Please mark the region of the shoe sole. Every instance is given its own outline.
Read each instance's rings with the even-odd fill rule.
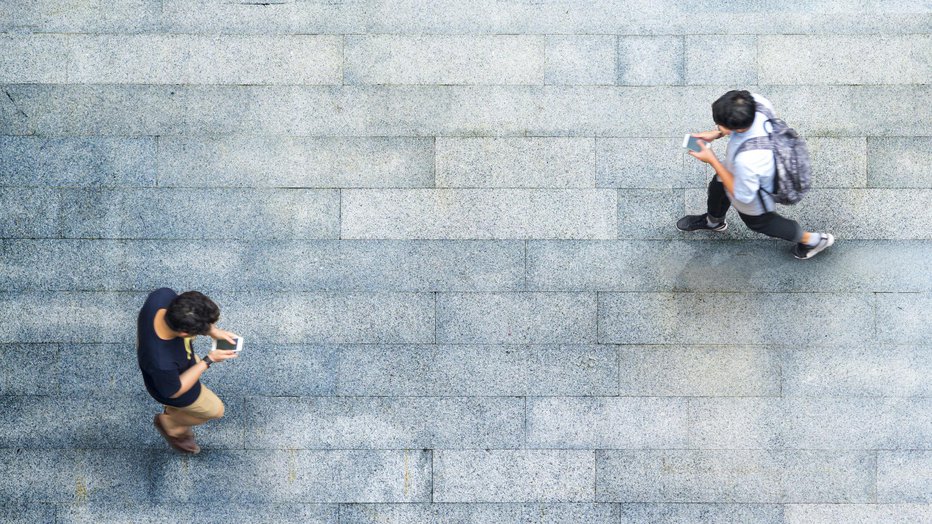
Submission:
[[[726,222],[724,226],[725,227],[712,229],[713,228],[703,228],[691,230],[687,229],[683,229],[678,226],[679,225],[675,226],[677,230],[684,232],[706,231],[717,232],[722,232],[728,229],[728,226]]]
[[[814,248],[806,254],[808,255],[804,257],[799,257],[794,253],[794,258],[801,260],[805,260],[810,259],[822,251],[833,245],[835,240],[833,235],[829,234],[827,242],[824,246]]]

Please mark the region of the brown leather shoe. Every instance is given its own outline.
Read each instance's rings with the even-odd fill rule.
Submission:
[[[159,420],[160,415],[156,414],[154,418],[154,424],[157,430],[173,449],[182,453],[189,454],[196,454],[200,452],[200,448],[197,444],[195,440],[192,432],[182,437],[172,437],[166,432]]]

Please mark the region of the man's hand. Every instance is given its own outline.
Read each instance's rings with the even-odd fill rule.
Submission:
[[[225,360],[237,358],[239,354],[235,351],[231,350],[226,350],[216,349],[208,353],[210,360],[214,362],[221,362]]]
[[[708,164],[712,164],[713,162],[717,161],[717,157],[714,151],[710,148],[706,142],[700,140],[698,143],[701,149],[701,152],[688,151],[689,154],[695,158],[699,159],[699,160]]]
[[[225,340],[232,344],[236,344],[235,340],[238,336],[231,332],[220,329],[213,325],[211,329],[207,335],[216,340]]]
[[[691,134],[691,136],[699,138],[707,142],[711,142],[719,138],[722,138],[723,134],[717,130],[712,130],[696,133]]]

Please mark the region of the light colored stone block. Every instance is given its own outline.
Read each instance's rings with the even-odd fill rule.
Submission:
[[[857,342],[874,338],[874,299],[870,294],[697,293],[601,293],[599,300],[599,342],[604,343],[637,344],[750,344],[797,343],[799,334],[785,326],[819,326],[818,333],[809,337],[809,343],[842,342]]]
[[[442,293],[437,296],[437,341],[447,343],[504,343],[513,344],[536,343],[591,343],[596,341],[596,296],[588,293],[515,293],[507,294],[467,293]]]
[[[760,80],[762,84],[800,84],[807,85],[830,84],[927,84],[932,73],[932,36],[925,34],[908,35],[763,35],[760,40]]]
[[[684,63],[684,39],[680,36],[619,36],[618,41],[618,85],[680,85],[684,83],[685,70]]]
[[[350,35],[346,37],[345,62],[345,79],[347,84],[480,84],[491,85],[508,84],[523,85],[528,84],[539,85],[544,83],[545,57],[545,41],[544,37],[525,35],[450,36],[430,35],[415,36],[405,35]]]
[[[932,141],[932,137],[868,137],[867,142],[867,174],[868,182],[871,187],[921,188],[932,188]]]
[[[439,137],[436,143],[436,187],[487,188],[591,188],[595,187],[595,140],[590,138],[449,138]]]
[[[742,89],[746,86],[756,85],[758,81],[757,58],[758,36],[752,35],[686,35],[685,40],[685,83],[704,85],[727,85]]]
[[[616,196],[614,191],[593,189],[565,190],[537,190],[515,189],[492,190],[472,189],[402,190],[351,190],[342,190],[341,238],[362,239],[431,239],[438,238],[461,239],[554,238],[610,238],[615,236]]]
[[[517,448],[523,445],[525,401],[521,397],[378,398],[356,397],[322,398],[295,398],[253,397],[247,399],[248,415],[246,426],[247,449],[386,449],[447,448],[460,449]]]
[[[68,82],[84,84],[342,84],[343,40],[338,36],[305,35],[245,36],[155,35],[74,35],[67,38],[72,58],[68,65]]]
[[[378,137],[368,138],[295,137],[268,136],[226,136],[222,137],[177,138],[165,137],[158,139],[159,186],[242,187],[347,188],[354,187],[432,187],[434,183],[433,143],[431,139]]]
[[[433,473],[433,500],[437,502],[474,502],[478,503],[499,502],[591,502],[595,499],[593,476],[595,472],[594,455],[592,451],[554,450],[483,450],[477,451],[442,450],[434,452]]]
[[[616,80],[616,38],[610,35],[548,35],[546,42],[546,61],[545,80],[546,84],[565,85],[613,85]]]

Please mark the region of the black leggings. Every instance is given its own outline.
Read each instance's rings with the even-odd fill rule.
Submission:
[[[743,221],[751,230],[768,236],[782,239],[797,243],[801,241],[803,233],[801,226],[795,221],[781,216],[775,212],[768,212],[758,216],[744,214],[739,212],[739,215]],[[708,214],[713,219],[723,219],[731,204],[724,186],[717,177],[713,177],[708,188]]]

